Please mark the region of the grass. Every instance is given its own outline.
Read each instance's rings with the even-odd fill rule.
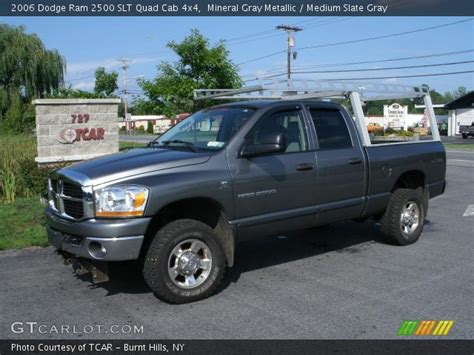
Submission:
[[[50,167],[39,167],[35,161],[36,152],[36,138],[30,135],[0,135],[0,202],[12,203],[17,198],[39,196],[46,194],[47,178],[48,174],[52,168]]]
[[[36,246],[47,246],[48,242],[45,228],[44,211],[45,207],[40,201],[40,196],[46,192],[46,179],[49,169],[39,169],[34,160],[36,153],[36,146],[34,137],[28,136],[2,136],[0,138],[0,250],[15,249]],[[144,147],[147,143],[120,142],[120,150]]]
[[[448,143],[444,143],[445,149],[462,150],[470,151],[474,151],[474,144],[462,144]]]
[[[120,151],[129,149],[145,147],[147,143],[141,143],[125,141],[120,141],[119,144],[119,149]]]
[[[12,203],[0,203],[0,230],[0,250],[16,249],[34,246],[47,246],[48,242],[44,222],[44,211],[45,207],[40,201],[40,197],[30,197],[28,198],[18,198]]]

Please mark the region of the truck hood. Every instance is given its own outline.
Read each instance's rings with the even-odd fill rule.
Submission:
[[[207,153],[157,148],[140,148],[117,153],[85,161],[66,168],[60,169],[57,173],[72,177],[81,177],[83,185],[97,185],[132,176],[160,170],[179,167],[187,165],[202,164],[209,160],[211,155]]]

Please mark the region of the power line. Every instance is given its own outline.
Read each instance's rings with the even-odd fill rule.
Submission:
[[[328,21],[322,23],[312,24],[307,26],[303,26],[303,29],[308,29],[321,26],[330,24],[338,22],[345,21],[353,19],[354,18],[349,17],[346,17],[342,18],[328,19]]]
[[[280,33],[275,33],[275,30],[271,30],[267,31],[261,32],[261,34],[249,35],[249,39],[243,39],[236,41],[231,42],[231,40],[227,40],[226,43],[227,41],[228,46],[234,46],[259,41],[266,39],[277,37],[280,37],[284,34]],[[251,37],[257,37],[255,38],[251,39],[253,38]],[[247,36],[242,36],[245,37]]]
[[[343,63],[325,64],[313,65],[303,66],[299,66],[296,68],[300,69],[319,68],[332,67],[364,64],[379,63],[388,62],[401,61],[415,59],[424,59],[433,57],[437,57],[453,55],[474,52],[474,49],[468,49],[470,50],[465,50],[448,52],[431,54],[416,56],[398,58],[382,59],[368,61],[350,62]]]
[[[272,34],[268,34],[262,37],[258,37],[253,39],[238,41],[239,42],[228,43],[228,46],[235,46],[243,44],[245,44],[262,40],[270,38],[283,36],[283,34],[281,33],[274,33]]]
[[[454,75],[470,73],[474,73],[474,70],[469,70],[467,71],[459,71],[455,72],[437,73],[423,74],[405,75],[395,76],[373,77],[365,77],[353,78],[323,79],[319,79],[317,80],[326,81],[349,81],[354,80],[352,81],[367,80],[371,80],[394,79],[405,78],[426,77],[441,76]]]
[[[295,67],[298,69],[323,68],[328,67],[334,67],[343,66],[364,64],[389,62],[409,60],[414,59],[423,59],[435,57],[447,56],[467,53],[474,52],[474,49],[470,49],[468,50],[454,51],[448,52],[438,53],[416,56],[397,58],[382,59],[367,61],[352,62],[329,64],[323,64],[315,65],[301,66]],[[282,67],[271,70],[265,72],[272,75],[267,75],[264,77],[274,77],[284,75],[284,67]],[[248,81],[252,81],[257,80],[255,77],[257,73],[249,74],[242,75],[245,76],[253,80],[245,80]],[[278,72],[274,74],[271,72]]]
[[[399,36],[427,31],[445,27],[450,26],[461,23],[472,21],[474,19],[471,18],[443,24],[439,25],[422,28],[414,30],[395,33],[381,36],[377,36],[360,39],[347,41],[324,44],[312,46],[308,46],[297,49],[300,50],[304,50],[318,48],[350,44],[381,39],[394,37]],[[271,57],[287,51],[278,51],[256,58],[245,61],[236,65],[239,66]]]
[[[259,57],[243,62],[237,64],[235,65],[239,66],[253,62],[257,61],[274,56],[281,53],[285,53],[288,51],[284,50],[279,50],[281,51],[274,52],[267,55],[266,55]]]
[[[87,79],[96,77],[94,75],[90,75],[88,76],[77,78],[75,78],[67,80],[69,82],[73,81],[77,81]]]
[[[266,39],[283,36],[282,35],[281,33],[272,33],[274,34],[269,34],[262,36],[256,36],[257,38],[245,40],[243,40],[231,43],[228,43],[228,46],[234,46],[243,44],[247,44],[253,42],[260,41]],[[338,19],[329,19],[329,21],[328,22],[326,18],[326,22],[324,22],[312,24],[306,27],[304,25],[302,28],[303,30],[322,26],[331,24],[337,22],[353,19],[351,18],[340,18]]]
[[[274,33],[274,29],[270,30],[267,30],[259,32],[253,34],[249,34],[241,36],[228,39],[226,42],[238,41],[239,40],[245,39],[251,37],[259,36],[271,33]]]
[[[420,68],[435,67],[444,66],[459,65],[471,63],[474,63],[474,59],[469,61],[464,61],[444,63],[429,64],[406,66],[391,67],[379,68],[367,68],[357,69],[335,70],[325,70],[319,71],[315,70],[303,71],[293,71],[292,74],[298,74],[321,73],[341,73],[356,72],[379,71],[393,70],[408,69]],[[265,77],[268,78],[280,76],[285,74],[283,72],[282,74],[278,74],[267,76]]]
[[[239,41],[243,39],[265,35],[267,35],[271,33],[275,34],[275,29],[270,29],[272,30],[268,30],[257,32],[252,34],[248,34],[232,38],[226,40],[227,43],[235,41]],[[319,22],[323,22],[329,19],[316,19],[312,18],[314,19],[309,19],[298,22],[293,25],[299,25],[303,23],[306,23],[316,21],[316,23],[311,25],[317,25]],[[335,19],[330,19],[333,20]]]
[[[299,48],[299,50],[304,50],[318,48],[350,44],[382,39],[416,33],[437,29],[461,23],[468,22],[473,20],[471,17],[470,19],[466,19],[439,25],[422,28],[414,30],[407,31],[386,35],[377,36],[360,39],[340,42],[310,46]]]

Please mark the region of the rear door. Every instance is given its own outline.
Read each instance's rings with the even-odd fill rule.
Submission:
[[[323,106],[315,104],[306,106],[315,130],[317,139],[316,156],[316,161],[318,176],[317,190],[315,194],[315,203],[321,207],[318,223],[323,224],[338,220],[343,216],[347,218],[353,218],[359,216],[363,210],[366,181],[365,157],[354,126],[351,122],[352,118],[336,106]]]

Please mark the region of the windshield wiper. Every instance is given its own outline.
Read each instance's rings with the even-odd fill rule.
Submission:
[[[176,139],[174,140],[167,140],[159,142],[160,141],[153,141],[148,144],[149,147],[160,146],[160,145],[169,146],[174,143],[175,144],[182,144],[188,148],[195,152],[198,152],[198,150],[195,146],[194,148],[194,143],[187,141],[185,141]]]

